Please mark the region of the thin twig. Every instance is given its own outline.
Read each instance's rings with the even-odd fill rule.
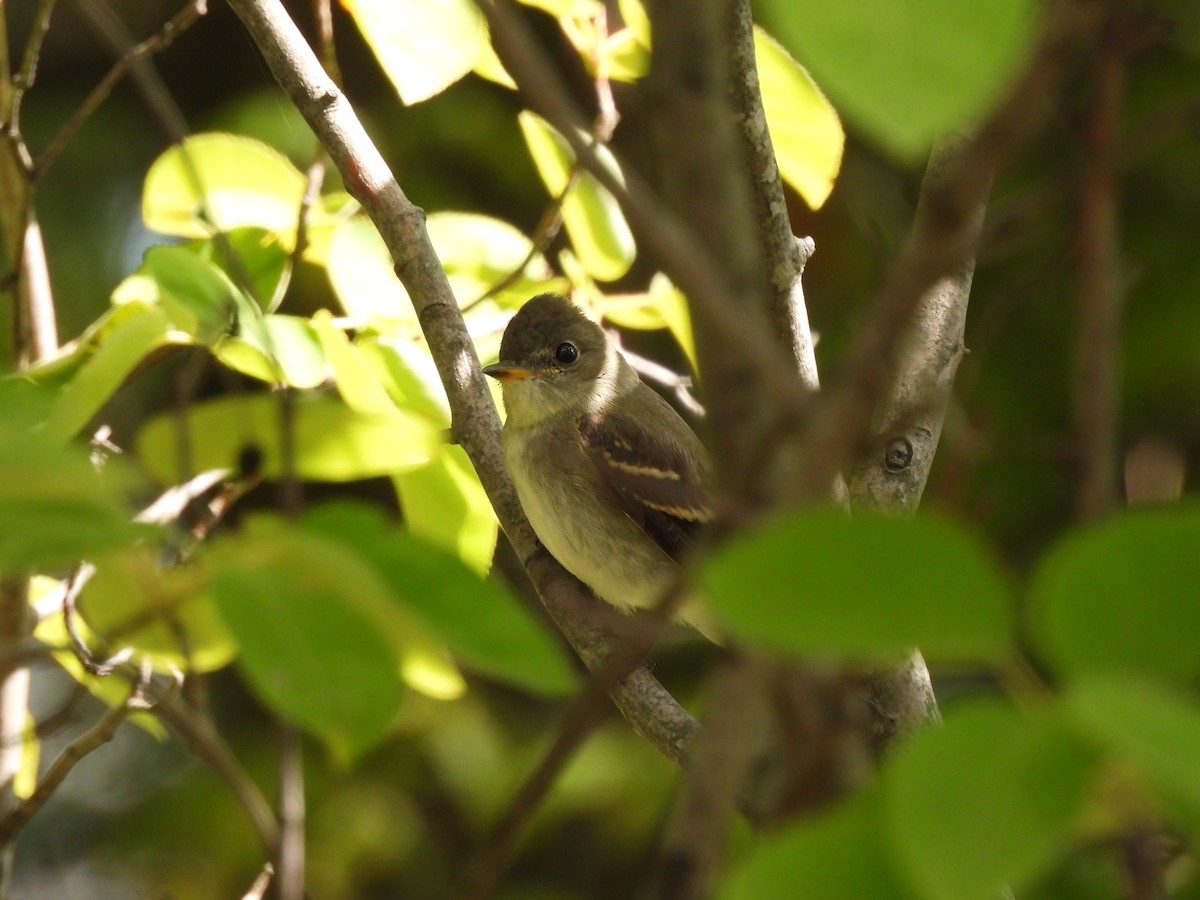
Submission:
[[[40,0],[34,22],[27,41],[21,67],[13,81],[13,96],[7,125],[15,134],[20,132],[20,107],[26,93],[35,84],[38,65],[43,44],[57,0]]]
[[[44,176],[79,129],[111,93],[115,87],[141,60],[166,48],[181,34],[207,12],[207,0],[192,0],[187,5],[166,22],[159,32],[123,53],[75,111],[66,121],[37,158],[33,166],[32,176],[35,180]]]
[[[1092,62],[1091,83],[1094,94],[1084,136],[1083,171],[1079,191],[1077,317],[1072,405],[1078,474],[1076,508],[1081,519],[1088,522],[1112,510],[1117,498],[1119,377],[1120,331],[1123,307],[1118,226],[1118,182],[1115,162],[1120,136],[1120,118],[1126,78],[1127,50],[1121,44],[1120,17],[1113,15],[1107,39]]]
[[[303,900],[305,889],[305,831],[306,809],[303,770],[303,750],[301,736],[297,727],[290,723],[283,723],[280,736],[280,769],[279,773],[280,809],[279,819],[281,828],[277,866],[279,874],[278,889],[280,900]]]
[[[9,846],[18,833],[45,803],[80,761],[112,739],[118,727],[134,712],[153,710],[158,701],[147,698],[146,693],[151,681],[150,668],[143,667],[125,702],[108,710],[98,722],[82,736],[67,747],[51,765],[30,796],[0,820],[0,848]],[[180,681],[174,680],[171,690],[176,692]]]

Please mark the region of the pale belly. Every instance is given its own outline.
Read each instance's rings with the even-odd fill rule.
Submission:
[[[598,597],[619,608],[654,606],[675,577],[677,565],[647,539],[639,526],[619,511],[599,488],[568,465],[557,470],[533,469],[524,462],[531,449],[524,433],[505,431],[504,446],[506,460],[524,511],[540,541],[563,566],[591,588]],[[605,521],[618,525],[603,529],[594,527],[603,512]]]

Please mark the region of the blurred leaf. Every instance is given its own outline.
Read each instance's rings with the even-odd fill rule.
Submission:
[[[875,659],[895,656],[917,646],[932,660],[1000,660],[1008,651],[1011,626],[1005,584],[989,554],[968,534],[947,522],[926,518],[911,520],[864,516],[851,518],[837,510],[810,509],[775,520],[760,531],[733,538],[701,566],[700,577],[715,612],[731,634],[776,650],[800,654]]]
[[[1025,716],[998,702],[982,701],[948,714],[944,726],[922,731],[900,747],[885,776],[884,809],[897,860],[921,896],[936,900],[994,900],[1006,885],[1020,894],[1022,888],[1043,874],[1068,843],[1072,827],[1082,812],[1094,760],[1055,716]]]
[[[212,133],[190,136],[183,144],[170,148],[151,165],[143,189],[143,217],[147,228],[166,234],[194,239],[245,226],[257,226],[277,234],[288,252],[294,247],[295,234],[306,178],[286,157],[259,141],[230,134]]]
[[[798,191],[812,209],[819,209],[830,194],[841,163],[844,135],[837,114],[807,72],[772,38],[757,25],[754,30],[755,49],[762,101],[781,175],[786,182]]]
[[[227,541],[217,552],[212,581],[213,598],[241,647],[238,663],[259,696],[272,709],[323,739],[337,758],[346,763],[360,755],[384,735],[394,716],[402,695],[392,648],[365,605],[384,602],[368,599],[385,591],[365,564],[334,544],[318,545],[312,535],[276,528],[265,533],[249,529],[235,549]]]
[[[396,405],[388,394],[370,363],[342,330],[335,326],[328,311],[320,310],[312,317],[312,325],[317,335],[325,357],[333,371],[335,384],[346,405],[357,412],[368,415],[386,415],[396,410]]]
[[[303,393],[294,397],[295,431],[295,473],[299,478],[323,481],[345,481],[391,474],[428,463],[438,451],[439,437],[435,429],[425,421],[397,410],[385,415],[360,414],[333,397]],[[176,481],[181,474],[180,446],[187,446],[192,470],[237,468],[237,461],[245,449],[254,448],[262,454],[264,477],[277,479],[282,474],[280,448],[280,399],[270,394],[230,395],[190,406],[183,415],[167,414],[158,416],[143,427],[136,441],[138,456],[155,477],[166,484]],[[187,426],[183,435],[179,430],[182,424]]]
[[[689,311],[685,297],[663,273],[656,273],[652,278],[648,290],[639,294],[613,295],[602,295],[597,292],[596,299],[602,316],[618,326],[636,329],[649,329],[668,328],[688,358],[693,370],[698,371]]]
[[[738,866],[728,884],[718,894],[719,900],[757,900],[776,897],[849,898],[870,898],[874,900],[912,900],[913,895],[898,881],[887,851],[879,836],[877,792],[868,791],[852,797],[835,809],[778,832],[765,834],[757,840],[748,858]]]
[[[260,308],[242,293],[217,265],[182,246],[155,246],[147,251],[138,274],[147,278],[154,287],[153,298],[166,312],[175,327],[209,346],[230,333],[254,335],[261,317]],[[115,303],[119,294],[114,294]]]
[[[1153,785],[1174,809],[1184,811],[1193,830],[1200,828],[1200,770],[1195,763],[1200,757],[1200,708],[1193,695],[1186,695],[1171,686],[1124,674],[1105,673],[1083,676],[1069,687],[1062,701],[1067,715],[1083,735],[1136,767],[1148,784]]]
[[[0,569],[59,568],[158,534],[157,528],[132,522],[132,512],[122,501],[117,490],[126,471],[120,459],[110,460],[103,476],[96,470],[82,446],[65,445],[41,430],[41,422],[49,413],[50,398],[20,379],[0,379],[0,507]]]
[[[233,658],[237,647],[206,592],[206,574],[201,568],[193,566],[164,569],[157,564],[155,551],[145,548],[135,548],[97,558],[94,573],[81,592],[78,605],[92,629],[104,638],[113,650],[130,646],[162,672],[173,666],[185,671],[205,672],[221,668]]]
[[[359,338],[356,343],[397,406],[426,418],[438,427],[450,427],[450,408],[436,366],[427,348],[423,345],[408,340],[385,338]]]
[[[579,259],[589,273],[599,281],[615,281],[629,270],[636,253],[634,239],[614,197],[589,172],[580,172],[562,205],[563,222]],[[521,112],[518,121],[538,171],[551,196],[557,198],[567,186],[575,160],[569,145],[549,124],[533,113]],[[600,145],[595,152],[606,167],[619,174],[615,161],[607,149]]]
[[[563,289],[563,281],[555,276],[541,254],[530,255],[533,247],[531,240],[507,222],[483,215],[457,212],[430,213],[426,223],[430,238],[442,264],[458,303],[470,305],[518,270],[520,275],[492,298],[494,304],[515,307],[536,293]],[[396,277],[386,246],[368,219],[349,219],[336,230],[330,244],[328,275],[341,305],[348,315],[370,321],[382,330],[394,330],[398,324],[417,331],[416,316],[407,293]]]
[[[962,3],[955,0],[911,0],[905,3],[877,0],[852,4],[823,3],[816,0],[763,0],[759,7],[768,27],[796,58],[804,62],[846,116],[897,157],[910,163],[928,150],[935,138],[979,116],[1013,72],[1029,39],[1034,10],[1030,0],[991,0],[985,3]]]
[[[475,61],[473,72],[481,77],[511,89],[515,89],[516,85],[511,76],[504,67],[496,53],[489,38],[484,40],[479,55]]]
[[[1052,663],[1068,674],[1098,671],[1135,671],[1192,684],[1200,673],[1200,645],[1195,634],[1200,618],[1200,543],[1200,505],[1196,504],[1121,514],[1096,527],[1069,536],[1043,559],[1033,578],[1031,616],[1034,638]]]
[[[490,291],[514,272],[520,272],[519,276],[493,299],[501,305],[517,306],[536,293],[560,289],[562,283],[555,278],[542,254],[533,254],[533,243],[527,236],[508,223],[485,215],[460,212],[438,212],[430,215],[427,224],[431,240],[441,260],[458,302],[467,305]]]
[[[37,786],[41,751],[41,745],[36,720],[30,711],[26,711],[24,726],[21,731],[21,746],[20,763],[12,778],[11,789],[14,796],[20,800],[27,800],[34,792]]]
[[[226,366],[272,385],[281,379],[283,383],[298,389],[316,388],[325,382],[329,373],[325,354],[315,329],[309,320],[293,316],[270,314],[263,317],[260,335],[253,341],[230,335],[215,347],[215,354]]]
[[[342,0],[342,5],[350,12],[379,63],[406,105],[414,104],[438,94],[472,70],[480,56],[487,38],[483,15],[471,0],[408,0],[399,4],[393,0]]]
[[[575,689],[579,683],[560,646],[519,606],[517,600],[493,582],[482,579],[452,555],[411,534],[390,527],[375,510],[342,504],[328,505],[313,511],[307,518],[308,528],[350,543],[373,564],[406,607],[416,613],[464,662],[486,673],[540,693],[564,693]]]
[[[220,269],[230,281],[259,308],[264,310],[269,307],[288,268],[291,255],[278,234],[258,227],[244,227],[227,231],[219,241],[215,239],[192,241],[181,246]]]
[[[159,308],[136,302],[128,306],[98,338],[98,342],[71,379],[61,390],[45,424],[45,436],[51,440],[66,440],[77,435],[112,397],[130,375],[154,350],[168,342],[169,323],[165,314]]]
[[[354,217],[341,223],[332,234],[328,250],[327,273],[334,291],[345,313],[351,317],[373,323],[398,321],[415,328],[417,324],[415,314],[406,292],[396,276],[391,258],[382,239],[368,218]]]
[[[429,465],[393,476],[407,527],[416,535],[455,555],[472,570],[482,575],[490,568],[498,534],[498,522],[487,495],[465,453],[460,447],[448,446]]]

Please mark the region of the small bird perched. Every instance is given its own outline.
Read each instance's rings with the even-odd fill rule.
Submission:
[[[544,293],[529,300],[510,321],[503,335],[498,362],[482,371],[500,381],[507,417],[501,438],[505,460],[523,508],[538,538],[555,558],[606,602],[622,609],[654,606],[677,576],[679,563],[696,539],[701,526],[715,517],[707,482],[707,457],[703,444],[673,408],[641,380],[600,327],[564,297]]]

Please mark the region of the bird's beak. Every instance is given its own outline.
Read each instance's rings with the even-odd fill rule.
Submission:
[[[497,363],[482,368],[483,373],[502,382],[519,380],[531,377],[536,373],[533,369],[512,365]]]

